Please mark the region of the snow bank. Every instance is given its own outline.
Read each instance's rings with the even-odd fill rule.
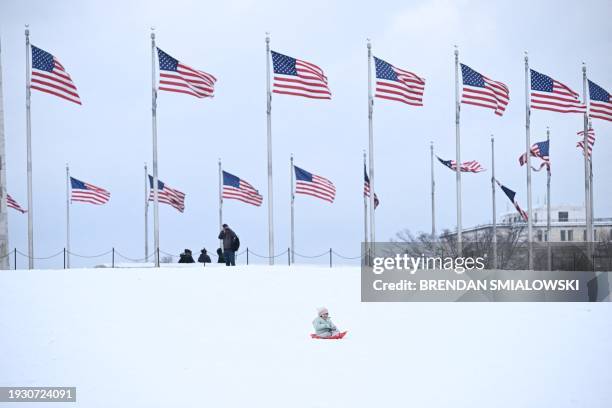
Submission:
[[[77,386],[77,404],[64,404],[70,407],[444,407],[509,407],[532,406],[545,407],[606,406],[611,399],[612,321],[611,304],[449,303],[360,303],[360,268],[238,266],[231,268],[193,265],[158,269],[90,269],[18,271],[0,271],[0,386]],[[326,305],[337,327],[350,330],[343,341],[320,341],[309,339],[316,306]]]

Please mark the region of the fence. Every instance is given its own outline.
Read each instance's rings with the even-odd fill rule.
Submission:
[[[161,263],[172,263],[179,259],[180,255],[171,253],[158,249],[157,254],[155,252],[150,254],[146,257],[138,258],[133,258],[122,254],[113,247],[109,251],[94,255],[84,255],[68,251],[64,248],[56,253],[49,256],[39,257],[31,257],[35,260],[49,260],[57,258],[61,259],[60,265],[62,265],[63,269],[68,269],[68,256],[72,257],[91,260],[98,259],[102,262],[99,265],[114,267],[122,263],[127,262],[135,264],[144,264],[138,266],[147,267],[153,267],[156,254],[159,258]],[[317,255],[306,255],[293,251],[295,256],[293,264],[295,264],[295,258],[308,260],[312,260],[325,258],[325,264],[329,264],[330,269],[334,264],[334,256],[344,261],[361,261],[361,255],[349,257],[334,251],[332,247]],[[282,260],[286,255],[287,261],[287,265],[291,266],[291,250],[288,248],[282,252],[271,257],[259,254],[251,250],[248,246],[245,250],[236,253],[236,262],[244,256],[244,262],[246,265],[253,264],[253,258],[265,260],[269,260],[272,258],[276,260]],[[21,259],[25,258],[24,267],[27,268],[29,258],[28,254],[22,252],[15,248],[7,254],[1,257],[0,259],[7,257],[9,258],[10,269],[18,270],[18,254]],[[103,257],[107,257],[105,263]]]

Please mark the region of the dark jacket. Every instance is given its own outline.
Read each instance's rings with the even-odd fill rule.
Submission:
[[[228,228],[226,229],[221,231],[218,237],[218,239],[223,240],[223,249],[226,250],[232,250],[233,239],[237,236],[236,235],[232,229]]]
[[[185,252],[182,253],[180,258],[179,259],[179,263],[195,263],[194,259],[193,261],[193,256],[191,256],[191,251],[188,249],[186,249]]]
[[[198,262],[201,263],[211,263],[211,259],[210,257],[205,250],[202,250],[200,256],[199,254]]]
[[[218,258],[218,262],[216,263],[221,263],[225,264],[225,260],[222,249],[220,248],[218,248],[216,252],[217,252]]]
[[[195,263],[195,262],[192,256],[191,252],[185,252],[181,254],[180,253],[180,258],[178,262],[179,263]]]

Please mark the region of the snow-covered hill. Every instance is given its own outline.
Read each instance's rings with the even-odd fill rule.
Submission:
[[[0,386],[77,386],[77,404],[65,403],[70,407],[489,407],[608,407],[612,398],[612,304],[452,303],[360,303],[360,269],[354,268],[240,266],[232,269],[216,266],[204,268],[195,266],[156,269],[86,269],[0,272]],[[320,341],[309,339],[316,306],[327,306],[336,325],[350,332],[343,341]]]

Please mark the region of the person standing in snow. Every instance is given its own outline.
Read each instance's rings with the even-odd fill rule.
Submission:
[[[201,254],[199,255],[198,262],[201,263],[205,264],[206,263],[211,263],[211,259],[209,255],[208,256],[207,251],[204,247],[201,251]]]
[[[185,249],[184,251],[180,256],[178,263],[195,263],[195,262],[192,255],[192,251],[189,249]]]
[[[313,326],[315,330],[316,335],[320,337],[328,337],[337,335],[340,332],[330,319],[328,309],[324,307],[317,309],[318,315],[313,321]]]
[[[225,258],[224,260],[223,252],[221,248],[218,248],[216,252],[218,257],[218,259],[217,263],[225,263]]]
[[[218,239],[223,240],[223,253],[226,265],[227,266],[235,266],[235,253],[237,249],[238,243],[238,238],[234,231],[226,224],[223,224],[223,228],[218,237]]]

